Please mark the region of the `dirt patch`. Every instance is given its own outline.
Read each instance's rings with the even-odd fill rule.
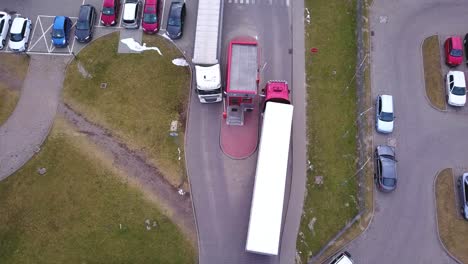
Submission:
[[[425,87],[427,96],[431,104],[436,108],[440,110],[446,110],[445,99],[445,95],[443,87],[443,81],[440,58],[439,44],[439,40],[437,35],[429,37],[425,39],[422,47],[424,70]]]
[[[456,199],[458,199],[458,188],[455,188],[454,179],[452,169],[445,169],[437,175],[435,190],[437,209],[437,220],[439,232],[439,235],[448,252],[458,259],[462,263],[468,263],[468,251],[466,246],[468,242],[468,224],[466,220],[462,219],[458,208],[456,204]]]
[[[24,79],[21,79],[14,73],[8,69],[4,68],[0,68],[0,79],[1,81],[7,89],[11,90],[20,91],[23,84]]]
[[[0,54],[0,82],[6,87],[10,90],[20,91],[21,90],[29,63],[29,59],[21,57],[15,54]]]
[[[83,134],[108,154],[114,165],[124,172],[128,180],[138,185],[151,200],[156,201],[166,214],[186,235],[192,243],[196,246],[196,232],[191,200],[190,193],[184,191],[182,196],[178,189],[171,185],[162,175],[160,171],[149,163],[143,153],[139,153],[131,150],[123,143],[114,138],[111,132],[92,123],[66,105],[60,103],[59,108],[59,112]]]

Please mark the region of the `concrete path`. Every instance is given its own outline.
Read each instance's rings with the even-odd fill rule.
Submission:
[[[35,55],[31,57],[30,64],[18,104],[11,116],[0,128],[0,180],[4,179],[20,168],[39,150],[41,145],[46,138],[53,122],[56,112],[65,72],[67,60],[71,58],[63,56],[53,56]]]
[[[442,2],[433,0],[399,0],[395,1],[375,0],[371,10],[370,24],[373,31],[371,57],[371,81],[374,99],[377,94],[385,93],[394,94],[396,122],[395,131],[390,136],[374,135],[374,145],[386,143],[396,145],[399,179],[397,191],[387,194],[375,192],[375,215],[369,229],[347,247],[357,263],[455,263],[444,251],[438,239],[437,232],[433,186],[434,178],[439,170],[449,167],[458,168],[468,165],[466,132],[468,128],[468,120],[466,115],[449,112],[439,112],[430,106],[425,94],[423,65],[421,48],[424,38],[434,34],[451,34],[459,32],[466,32],[468,23],[468,5],[467,1],[447,0]]]

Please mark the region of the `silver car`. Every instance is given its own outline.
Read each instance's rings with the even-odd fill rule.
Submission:
[[[375,180],[378,187],[380,191],[386,192],[390,192],[396,189],[397,183],[397,176],[395,150],[393,147],[385,145],[380,145],[376,147],[374,159],[375,168],[374,175]]]
[[[134,29],[140,28],[139,27],[141,15],[142,2],[139,0],[125,0],[123,13],[122,18],[122,27]]]

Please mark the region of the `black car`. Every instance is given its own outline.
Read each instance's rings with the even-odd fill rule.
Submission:
[[[466,173],[465,173],[459,178],[458,183],[457,183],[460,189],[461,203],[461,212],[463,217],[467,220],[468,220],[468,172]]]
[[[86,4],[81,6],[75,31],[75,38],[80,42],[88,42],[92,39],[93,31],[93,27],[95,23],[97,14],[96,15],[96,10],[92,5]]]
[[[178,39],[182,37],[184,21],[185,17],[185,3],[181,2],[172,2],[170,8],[166,32],[169,38],[174,39]]]
[[[396,165],[395,150],[393,147],[385,145],[380,145],[376,147],[374,160],[375,168],[375,175],[374,173],[376,183],[379,189],[384,192],[390,192],[396,189],[397,183],[397,176]]]
[[[465,54],[467,61],[466,59],[467,66],[468,64],[468,34],[466,34],[464,38],[464,42],[463,40],[465,50]]]

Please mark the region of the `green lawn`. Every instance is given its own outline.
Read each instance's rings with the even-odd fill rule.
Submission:
[[[306,0],[305,4],[311,14],[311,21],[310,25],[306,23],[306,77],[308,97],[307,113],[308,119],[308,158],[314,168],[308,173],[307,190],[300,230],[301,234],[298,238],[297,247],[300,252],[302,263],[306,263],[307,259],[318,252],[349,221],[358,213],[357,196],[357,186],[355,175],[357,168],[356,161],[357,157],[356,140],[357,127],[355,123],[356,117],[356,85],[353,77],[355,72],[357,51],[356,42],[356,1],[322,0]],[[315,176],[323,176],[324,182],[322,186],[315,186],[314,181]],[[309,50],[313,47],[318,48],[318,53],[312,54]],[[312,232],[307,226],[315,219]]]
[[[114,136],[119,138],[132,149],[142,151],[174,186],[184,183],[186,178],[184,164],[183,144],[185,119],[185,110],[189,94],[190,74],[188,67],[180,67],[172,64],[172,59],[182,57],[181,53],[167,40],[159,36],[144,36],[143,40],[149,46],[156,46],[161,50],[163,57],[155,51],[146,51],[140,54],[117,54],[118,40],[118,33],[114,33],[98,39],[78,54],[78,60],[73,61],[68,67],[64,87],[64,101],[91,121],[111,130]],[[169,136],[171,120],[179,120],[181,131],[177,142]],[[87,79],[78,71],[77,62],[79,62],[92,77]],[[180,148],[182,160],[178,160],[178,144]],[[107,89],[100,88],[100,83],[107,83]]]
[[[26,76],[29,65],[29,59],[27,56],[23,56],[15,54],[2,53],[0,56],[0,125],[6,121],[13,111],[19,99],[20,91],[22,87],[23,82]]]
[[[456,206],[455,199],[459,199],[458,192],[456,197],[455,194],[453,173],[451,169],[444,169],[438,176],[436,183],[437,212],[438,220],[438,225],[440,236],[446,248],[463,263],[468,263],[468,252],[467,248],[468,242],[468,222],[461,218],[460,210]]]
[[[130,184],[125,182],[113,166],[96,151],[90,151],[94,147],[63,121],[58,118],[49,137],[39,153],[19,171],[0,183],[0,260],[1,264],[34,263],[152,263],[195,263],[194,249],[172,222],[165,216],[161,214],[157,207],[146,199],[143,194]],[[36,170],[43,167],[47,169],[46,175],[39,175]],[[145,220],[150,220],[151,230],[147,230]],[[155,221],[158,227],[152,226]]]
[[[443,80],[441,68],[439,40],[437,35],[426,38],[422,46],[423,58],[425,85],[426,93],[429,99],[433,106],[441,110],[446,110],[444,87],[443,89]]]

